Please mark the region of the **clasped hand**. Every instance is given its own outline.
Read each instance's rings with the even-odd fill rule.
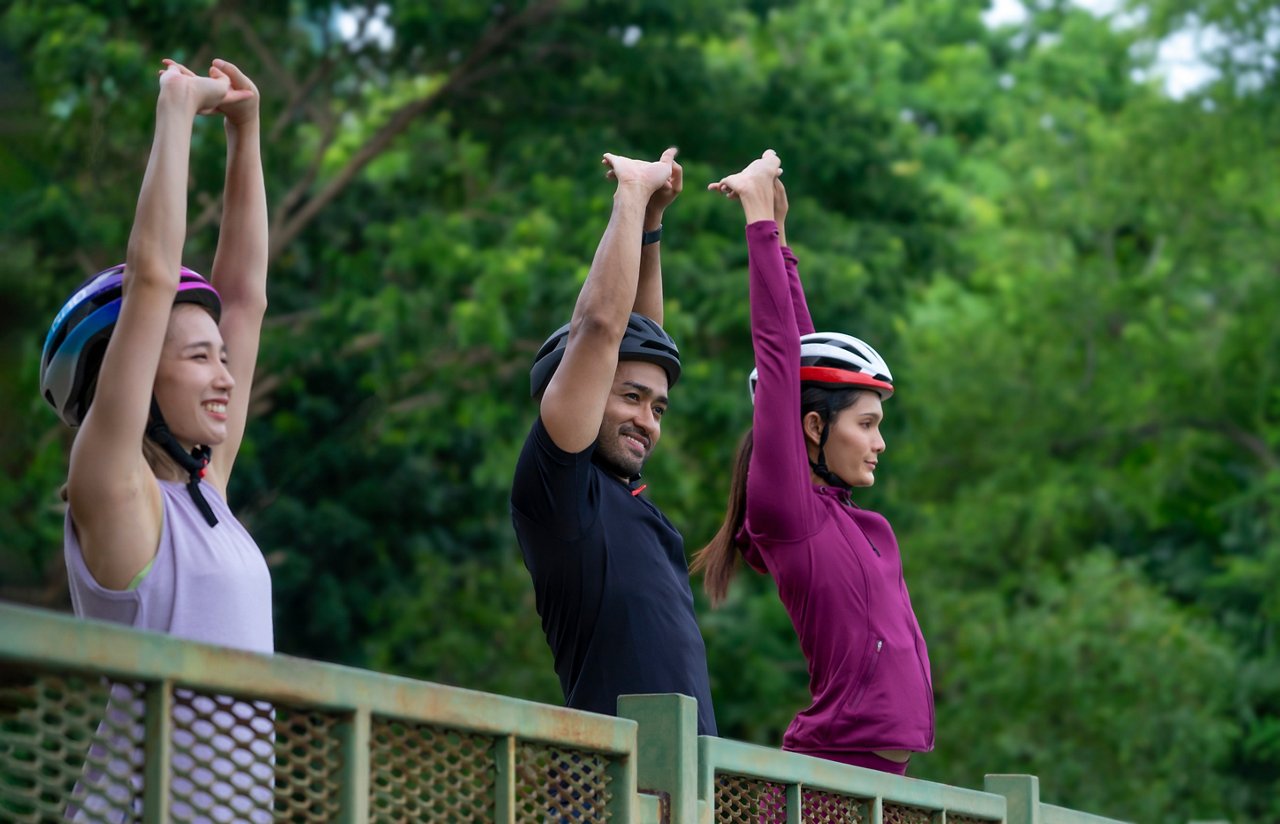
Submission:
[[[181,90],[193,104],[197,114],[221,113],[230,126],[241,126],[257,120],[259,110],[259,93],[254,83],[236,65],[221,59],[215,59],[210,67],[208,76],[200,76],[183,65],[166,57],[162,62],[165,67],[159,70],[161,91],[162,95],[171,90]]]

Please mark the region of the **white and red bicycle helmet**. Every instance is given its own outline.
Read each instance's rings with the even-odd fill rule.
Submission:
[[[800,379],[801,385],[816,385],[831,388],[864,388],[877,392],[883,401],[889,399],[894,391],[892,375],[887,364],[875,349],[860,339],[840,333],[826,332],[815,332],[801,336]],[[758,372],[754,368],[749,377],[749,389],[754,403]]]

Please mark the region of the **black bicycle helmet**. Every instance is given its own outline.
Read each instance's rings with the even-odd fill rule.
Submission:
[[[619,346],[619,359],[647,361],[658,365],[666,372],[669,386],[674,386],[678,380],[681,370],[678,348],[669,335],[652,319],[637,313],[631,313],[626,331]],[[541,346],[536,356],[530,375],[532,396],[536,398],[544,392],[563,357],[571,324],[566,324],[554,332]]]

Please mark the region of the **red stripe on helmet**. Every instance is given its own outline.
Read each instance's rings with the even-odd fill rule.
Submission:
[[[892,384],[875,378],[864,373],[828,367],[808,366],[801,366],[799,379],[803,382],[814,382],[827,384],[852,385],[880,389],[891,392],[895,389]]]

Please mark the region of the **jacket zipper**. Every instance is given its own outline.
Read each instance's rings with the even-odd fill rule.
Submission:
[[[877,557],[882,557],[881,553],[864,529],[861,526],[856,519],[851,517],[851,519],[858,528],[864,538],[870,546]]]

